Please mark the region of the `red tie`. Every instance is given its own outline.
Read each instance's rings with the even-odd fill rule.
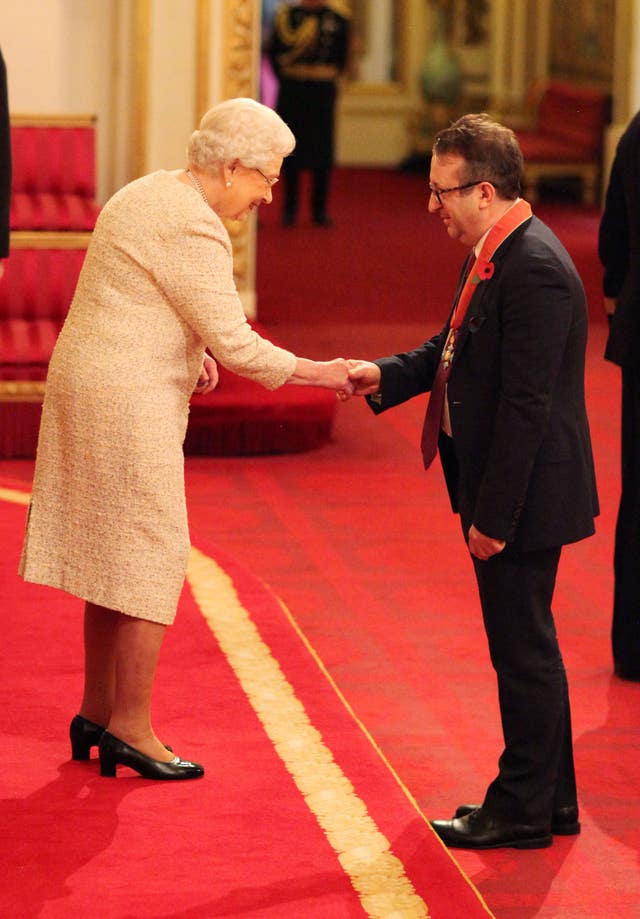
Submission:
[[[532,215],[530,203],[520,199],[505,212],[487,233],[478,256],[473,251],[468,257],[463,269],[452,312],[449,331],[441,356],[432,388],[422,434],[421,444],[425,469],[430,466],[436,454],[442,419],[447,380],[450,372],[457,335],[463,321],[477,283],[488,280],[493,276],[494,265],[491,259],[503,242],[521,225],[530,219]],[[473,278],[469,278],[474,266],[478,266]]]
[[[449,376],[454,343],[457,330],[451,327],[442,352],[430,396],[421,438],[421,447],[425,471],[429,468],[437,452],[437,448],[442,419],[447,380]],[[452,312],[455,314],[455,310],[466,280],[474,263],[474,254],[471,253],[464,264]]]

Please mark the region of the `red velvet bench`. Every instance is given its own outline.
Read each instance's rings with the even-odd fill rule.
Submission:
[[[533,86],[531,96],[535,114],[533,128],[515,129],[525,161],[525,197],[531,201],[536,201],[538,181],[547,177],[580,177],[584,204],[596,204],[601,174],[604,132],[609,119],[610,99],[604,91],[561,81],[550,81]]]
[[[330,440],[337,403],[335,394],[329,391],[292,385],[286,385],[275,391],[268,391],[258,384],[220,368],[220,381],[216,391],[206,396],[193,395],[185,443],[185,455],[250,455],[296,453],[318,448]],[[256,323],[251,323],[264,338],[273,338]]]
[[[12,249],[0,286],[0,458],[31,458],[35,456],[47,370],[52,351],[72,299],[84,258],[88,236],[84,234],[60,233],[33,233],[29,247]],[[336,399],[333,393],[305,387],[285,386],[273,392],[221,368],[219,388],[208,396],[193,396],[184,453],[198,455],[243,455],[299,452],[316,448],[329,441],[336,408]]]
[[[73,234],[33,233],[28,247],[12,247],[0,284],[0,458],[35,457],[47,368],[54,345],[69,307],[86,250],[88,234]]]
[[[88,115],[31,115],[11,114],[12,181],[10,254],[0,286],[0,457],[30,457],[35,455],[42,400],[49,358],[69,306],[99,209],[96,199],[95,117]]]

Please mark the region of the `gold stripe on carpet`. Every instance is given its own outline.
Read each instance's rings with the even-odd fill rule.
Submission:
[[[19,504],[28,505],[31,497],[30,493],[12,489],[0,488],[0,500]]]
[[[280,598],[276,598],[289,622],[304,645],[343,706],[367,740],[420,818],[427,823],[425,816],[416,799],[399,775],[365,724],[358,716],[309,640],[286,605]],[[490,917],[494,918],[492,913],[472,881],[451,852],[434,832],[434,839],[441,844],[444,851],[449,857],[465,880],[476,894],[479,904]]]
[[[230,577],[210,558],[193,547],[191,553],[187,575],[194,597],[271,741],[326,836],[359,897],[364,910],[371,919],[418,919],[429,915],[427,906],[406,875],[402,863],[391,851],[391,845],[367,812],[364,802],[357,796],[351,783],[334,760],[320,733],[313,727],[305,710],[239,599]]]

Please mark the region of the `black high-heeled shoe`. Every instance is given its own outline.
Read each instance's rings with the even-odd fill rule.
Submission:
[[[91,747],[98,746],[101,738],[106,729],[78,714],[72,720],[69,730],[69,734],[71,743],[73,760],[89,760]],[[168,751],[173,752],[171,745],[165,745]]]
[[[107,777],[116,777],[116,765],[123,765],[133,769],[145,778],[157,780],[182,780],[199,778],[204,775],[204,769],[200,764],[183,760],[176,756],[171,762],[165,762],[156,760],[137,750],[105,730],[99,742],[99,751],[101,775]]]
[[[72,719],[69,730],[73,760],[89,760],[91,747],[98,746],[105,728],[89,720],[78,714]]]

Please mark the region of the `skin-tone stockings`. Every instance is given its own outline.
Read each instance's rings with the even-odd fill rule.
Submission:
[[[156,737],[151,726],[150,715],[151,696],[156,667],[166,627],[161,624],[128,616],[113,610],[86,602],[84,622],[85,664],[85,685],[80,714],[89,720],[106,727],[110,733],[154,759],[167,762],[175,757]]]

